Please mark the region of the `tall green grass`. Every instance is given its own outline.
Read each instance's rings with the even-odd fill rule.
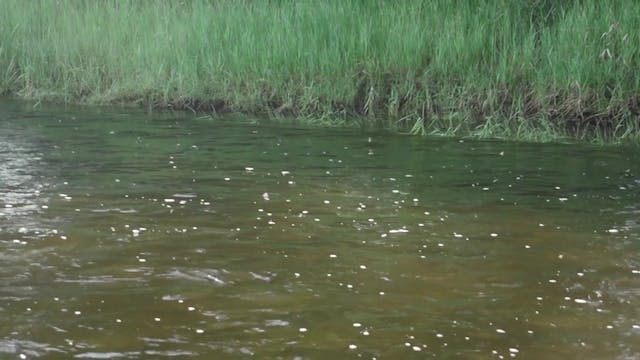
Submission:
[[[4,0],[0,2],[0,91],[26,98],[101,104],[136,104],[216,112],[233,111],[298,117],[302,121],[377,126],[416,133],[545,140],[567,137],[607,139],[611,141],[637,141],[640,133],[640,15],[640,2],[633,0],[604,1],[594,0],[461,1],[309,0],[204,0],[182,1],[146,0]]]

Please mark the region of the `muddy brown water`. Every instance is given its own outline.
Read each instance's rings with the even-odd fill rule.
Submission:
[[[549,145],[408,137],[362,132],[251,125],[233,121],[103,110],[36,107],[3,100],[0,105],[0,349],[1,359],[149,359],[172,358],[233,359],[503,359],[636,359],[640,355],[640,152],[632,149],[559,144]]]

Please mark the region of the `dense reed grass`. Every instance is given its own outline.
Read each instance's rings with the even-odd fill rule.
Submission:
[[[120,0],[87,1],[61,0],[4,0],[0,2],[0,91],[26,98],[101,104],[136,104],[216,112],[242,112],[296,117],[308,123],[377,126],[415,133],[545,140],[570,137],[611,141],[638,141],[640,132],[640,2],[632,0],[605,1],[595,0],[460,1],[310,0],[198,0],[188,1]]]

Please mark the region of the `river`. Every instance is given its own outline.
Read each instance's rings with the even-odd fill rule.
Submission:
[[[636,149],[569,144],[538,144],[413,137],[352,130],[322,130],[169,114],[147,114],[131,110],[37,106],[3,100],[0,106],[0,359],[158,359],[163,358],[258,359],[637,359],[640,353],[640,152]]]

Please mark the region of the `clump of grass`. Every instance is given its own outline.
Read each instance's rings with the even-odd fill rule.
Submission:
[[[314,2],[310,0],[244,1],[240,0],[140,1],[7,0],[0,2],[0,93],[10,93],[26,98],[101,104],[135,104],[213,112],[240,112],[293,117],[309,122],[361,126],[378,126],[411,133],[545,140],[567,137],[621,141],[638,138],[640,115],[639,45],[640,3],[632,0],[605,2],[594,0],[460,1],[371,1],[351,0]]]

